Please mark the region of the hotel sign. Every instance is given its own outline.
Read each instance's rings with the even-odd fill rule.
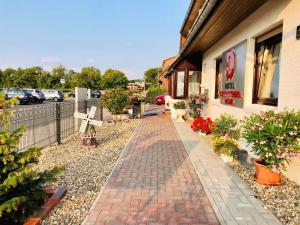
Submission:
[[[222,62],[223,60],[222,69],[222,75],[221,90],[219,94],[221,99],[222,104],[230,105],[238,107],[243,107],[244,82],[245,71],[246,53],[246,42],[243,42],[223,53]]]

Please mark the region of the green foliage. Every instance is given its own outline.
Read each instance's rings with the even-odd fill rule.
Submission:
[[[154,104],[156,100],[155,97],[159,95],[161,95],[167,92],[166,89],[159,86],[153,85],[152,87],[151,85],[147,91],[146,95],[145,102]]]
[[[238,145],[234,139],[233,139],[229,136],[225,136],[221,137],[218,137],[213,140],[212,145],[212,146],[214,150],[217,154],[223,154],[236,157],[239,150]]]
[[[96,68],[92,67],[86,67],[82,68],[81,72],[76,74],[75,78],[76,82],[76,85],[79,87],[83,87],[93,89],[100,89],[101,83],[101,75],[100,71]]]
[[[0,136],[0,224],[6,224],[13,225],[22,224],[28,216],[32,215],[34,211],[44,200],[47,195],[43,188],[46,183],[53,181],[54,177],[60,170],[58,167],[51,170],[40,172],[38,172],[33,169],[33,165],[37,163],[41,152],[39,148],[30,148],[24,151],[19,151],[18,147],[19,139],[21,138],[25,128],[22,126],[14,131],[10,131],[8,126],[13,115],[11,111],[7,108],[15,104],[15,99],[5,100],[4,94],[0,94],[0,107],[2,110],[0,116],[0,125],[1,129]]]
[[[108,69],[104,74],[102,78],[102,84],[105,89],[118,88],[126,88],[127,84],[128,84],[128,80],[125,74],[122,72],[118,70]]]
[[[101,102],[104,108],[106,108],[113,114],[121,114],[124,108],[127,107],[130,102],[129,96],[128,96],[127,92],[123,90],[120,88],[115,88],[117,89],[113,89],[105,91],[104,94],[101,95]]]
[[[286,110],[282,112],[276,112],[271,110],[266,112],[262,112],[259,114],[252,114],[242,122],[243,136],[247,141],[253,145],[252,150],[262,161],[267,167],[275,172],[279,172],[286,169],[286,164],[290,163],[290,159],[299,155],[300,151],[299,141],[300,135],[300,111]]]
[[[145,81],[147,85],[147,86],[158,85],[158,77],[162,70],[161,66],[156,68],[151,68],[146,71],[145,70],[144,77]]]
[[[214,121],[215,123],[215,127],[213,131],[213,135],[217,137],[228,136],[229,136],[237,140],[240,138],[240,129],[238,126],[238,122],[233,116],[226,113],[222,114],[221,115],[221,116]]]
[[[178,101],[180,102],[176,102],[174,105],[174,108],[177,109],[186,109],[186,105],[184,101]]]

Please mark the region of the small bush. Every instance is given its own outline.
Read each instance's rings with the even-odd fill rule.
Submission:
[[[225,137],[219,137],[214,139],[212,143],[212,146],[214,150],[217,154],[223,154],[236,157],[239,150],[238,145],[234,139],[233,139],[229,136]]]
[[[174,107],[176,109],[186,109],[186,105],[184,101],[180,101],[176,103],[175,102]]]
[[[238,126],[238,121],[231,115],[224,113],[219,118],[215,119],[215,126],[213,132],[213,133],[216,137],[229,136],[237,140],[240,138],[240,130]]]
[[[300,146],[299,142],[300,136],[300,111],[296,112],[292,110],[290,111],[286,110],[282,112],[276,112],[271,110],[266,112],[262,112],[259,114],[253,114],[248,117],[242,122],[243,136],[248,142],[253,144],[252,150],[268,168],[278,173],[286,169],[286,167],[292,158],[300,155]]]
[[[198,95],[193,95],[189,97],[188,102],[189,110],[191,117],[196,118],[200,118],[201,116],[201,112],[205,105],[206,104],[208,103],[208,96],[205,94],[200,94]]]
[[[128,96],[127,92],[122,89],[118,88],[114,89],[112,89],[105,91],[104,95],[103,93],[100,99],[102,104],[104,108],[108,109],[112,114],[121,114],[123,111],[125,107],[127,107],[130,102],[129,96]]]
[[[147,90],[145,101],[146,103],[150,103],[154,104],[156,101],[155,97],[159,95],[161,95],[167,92],[166,89],[158,86],[151,86],[150,88],[149,86],[148,92]]]

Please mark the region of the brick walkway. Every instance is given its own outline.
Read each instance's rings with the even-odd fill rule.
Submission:
[[[172,122],[168,115],[164,115],[148,117],[144,119],[136,130],[131,140],[125,149],[120,159],[101,194],[97,198],[83,224],[86,225],[126,225],[157,225],[161,224],[166,225],[184,225],[202,225],[206,224],[215,225],[219,224],[218,220],[214,212],[191,162]]]

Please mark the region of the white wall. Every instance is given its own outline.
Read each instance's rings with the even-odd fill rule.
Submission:
[[[290,1],[286,0],[270,0],[241,23],[233,30],[207,51],[203,54],[203,62],[202,81],[209,90],[209,94],[210,102],[207,108],[207,114],[214,118],[225,112],[230,112],[240,119],[253,112],[258,112],[262,110],[275,109],[281,110],[286,107],[291,108],[300,108],[300,40],[296,40],[296,28],[300,23],[300,0],[294,0]],[[283,31],[282,54],[280,71],[279,94],[279,100],[278,107],[267,106],[255,104],[252,104],[253,78],[254,56],[255,38],[256,37],[277,26],[283,22]],[[247,40],[247,52],[245,74],[245,85],[244,108],[239,108],[231,106],[227,106],[220,104],[219,100],[214,99],[216,58],[221,56],[223,52],[245,40]]]
[[[296,40],[296,28],[300,23],[300,0],[270,0],[247,18],[218,42],[203,54],[202,77],[202,81],[209,90],[209,96],[210,100],[206,111],[206,115],[214,118],[225,112],[232,114],[240,120],[251,113],[256,113],[260,111],[269,109],[282,110],[286,107],[290,109],[300,109],[300,40]],[[278,107],[268,106],[256,104],[252,104],[253,78],[255,38],[260,35],[277,26],[282,23],[283,25],[283,37],[282,41],[280,73]],[[220,100],[214,98],[215,88],[216,58],[220,57],[222,53],[244,40],[247,40],[247,50],[245,74],[245,85],[244,108],[239,108],[220,104]],[[288,176],[292,179],[300,184],[300,160],[295,160],[292,164],[288,171]],[[244,144],[242,147],[246,147]]]

